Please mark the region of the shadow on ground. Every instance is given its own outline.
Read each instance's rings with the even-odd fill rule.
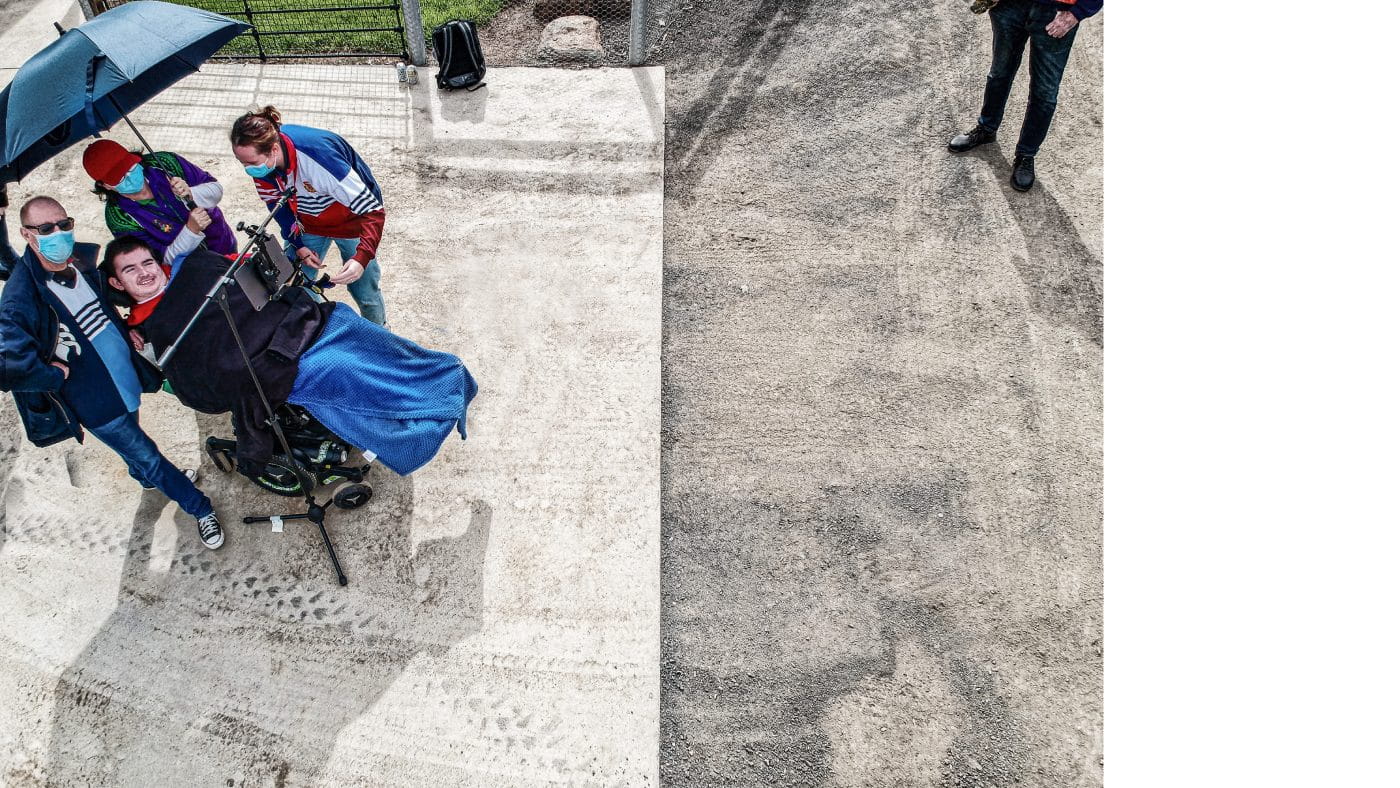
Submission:
[[[435,656],[481,628],[482,568],[490,530],[491,507],[474,501],[469,529],[461,536],[410,544],[414,489],[411,481],[381,470],[369,515],[350,523],[336,509],[327,517],[352,583],[339,588],[311,525],[288,523],[286,533],[273,535],[263,526],[231,525],[222,556],[203,550],[187,522],[178,522],[176,544],[162,548],[155,532],[169,503],[156,492],[146,493],[134,517],[115,609],[89,644],[58,680],[47,779],[55,785],[281,785],[314,783],[344,729],[371,708],[416,656]],[[296,499],[264,498],[269,511],[295,511]],[[228,549],[242,542],[242,561]],[[248,542],[265,541],[258,547],[249,558]]]

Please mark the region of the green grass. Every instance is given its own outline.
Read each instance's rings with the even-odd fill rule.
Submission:
[[[348,28],[395,27],[399,26],[399,17],[393,9],[323,12],[314,10],[279,14],[258,14],[257,11],[310,8],[388,5],[392,0],[247,0],[260,32],[273,33],[280,30],[313,30],[334,31]],[[261,38],[264,51],[270,55],[286,55],[326,53],[398,54],[403,47],[397,32],[319,32],[293,35],[266,35]],[[451,19],[466,19],[484,25],[498,14],[506,0],[420,0],[425,38],[430,36],[433,28]],[[200,8],[222,14],[241,21],[248,21],[243,0],[171,0],[179,4]],[[226,45],[220,54],[256,55],[259,49],[251,35],[244,34]]]

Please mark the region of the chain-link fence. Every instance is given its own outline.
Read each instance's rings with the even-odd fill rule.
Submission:
[[[182,5],[200,8],[251,24],[252,29],[237,37],[220,51],[219,56],[231,58],[309,58],[383,55],[407,58],[408,52],[401,0],[166,0]],[[89,0],[95,14],[128,2],[137,2],[141,0]]]
[[[220,52],[220,56],[236,58],[285,58],[389,55],[417,60],[425,50],[431,56],[431,30],[448,20],[463,19],[477,23],[487,65],[640,65],[664,38],[664,24],[647,11],[647,0],[170,0],[248,22],[254,29],[236,38]],[[79,0],[96,13],[136,0]],[[417,47],[416,35],[421,35],[426,48]]]
[[[480,28],[483,52],[489,65],[556,65],[571,64],[623,65],[628,62],[630,24],[632,5],[631,0],[505,0],[496,14]]]

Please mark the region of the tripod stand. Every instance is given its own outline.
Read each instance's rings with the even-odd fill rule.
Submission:
[[[218,297],[220,306],[231,329],[245,364],[250,373],[261,403],[268,414],[268,420],[291,465],[301,484],[307,509],[306,513],[292,513],[277,515],[243,517],[243,523],[248,524],[306,519],[317,526],[325,548],[335,570],[339,584],[344,587],[349,582],[343,572],[324,522],[326,507],[332,502],[328,500],[323,504],[318,503],[314,497],[315,477],[305,469],[294,453],[268,401],[245,348],[228,305],[226,291],[221,285]]]
[[[293,193],[293,187],[286,191],[260,226],[246,229],[241,222],[237,228],[250,234],[250,240],[206,295],[204,300],[176,339],[158,359],[157,366],[164,368],[180,344],[200,318],[211,301],[217,301],[229,326],[261,404],[267,414],[267,421],[283,451],[289,468],[300,483],[307,509],[304,513],[243,517],[244,524],[271,522],[275,525],[291,520],[308,520],[316,525],[341,587],[348,584],[324,521],[326,510],[334,499],[319,503],[313,494],[318,480],[301,462],[289,443],[273,408],[268,400],[228,304],[227,287],[237,281],[257,311],[269,302],[280,298],[291,289],[300,287],[305,279],[299,267],[288,262],[280,247],[274,245],[265,230],[276,212]]]

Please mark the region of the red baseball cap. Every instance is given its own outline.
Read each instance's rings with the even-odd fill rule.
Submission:
[[[140,163],[141,157],[129,151],[112,139],[100,139],[89,145],[85,150],[83,156],[83,165],[88,175],[97,181],[109,186],[114,186],[131,170],[132,166]]]

